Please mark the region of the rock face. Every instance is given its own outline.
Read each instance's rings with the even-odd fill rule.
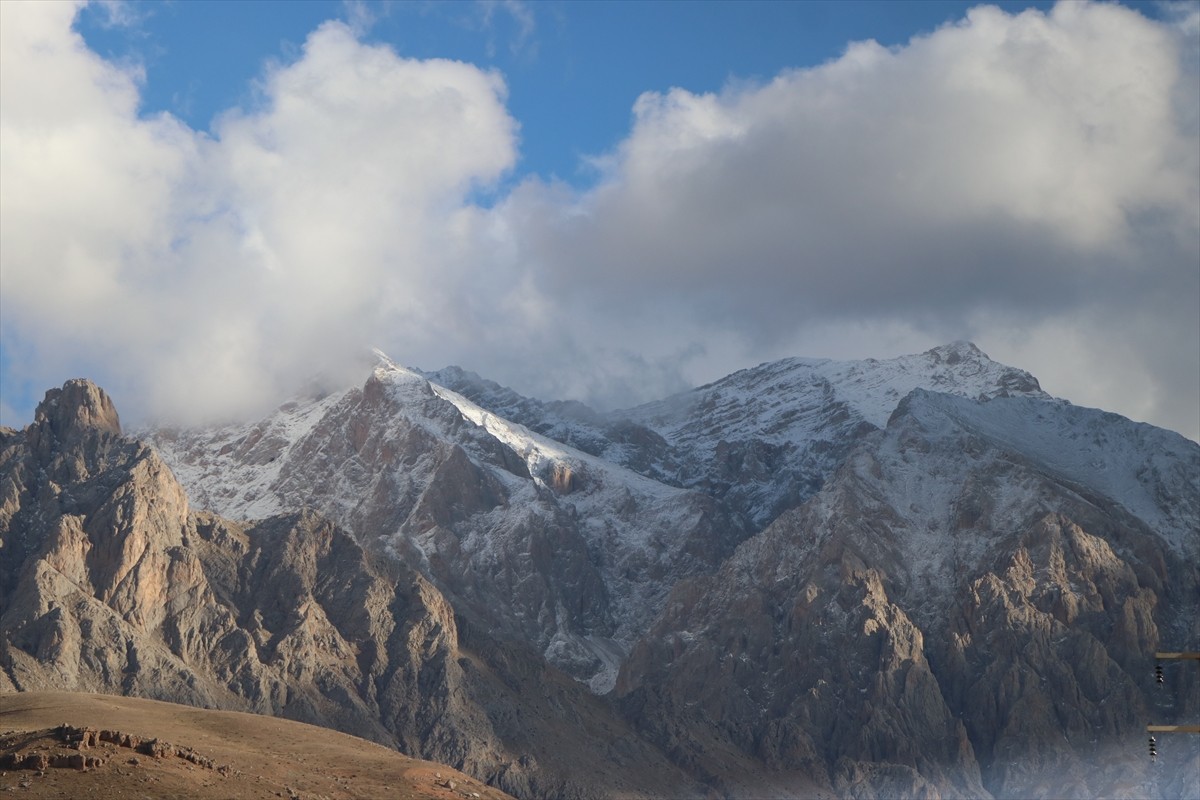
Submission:
[[[616,687],[629,716],[679,761],[753,797],[754,778],[721,763],[719,754],[733,750],[780,769],[799,769],[839,794],[1029,797],[1194,796],[1200,752],[1191,742],[1175,742],[1170,767],[1152,774],[1143,747],[1148,720],[1188,719],[1200,705],[1200,683],[1178,675],[1170,708],[1153,696],[1153,653],[1166,642],[1197,641],[1200,538],[1189,510],[1177,520],[1143,506],[1155,529],[1129,512],[1145,497],[1170,497],[1183,510],[1195,501],[1200,452],[1176,435],[1059,404],[1023,398],[978,402],[916,391],[903,402],[886,429],[865,439],[820,494],[743,545],[716,575],[676,586],[663,616],[632,652]],[[1108,461],[1078,434],[1094,425],[1109,437],[1133,445]],[[1111,494],[1085,488],[1075,480],[1083,455],[1108,478]],[[1056,464],[1030,460],[1009,438],[1055,454]]]
[[[463,769],[520,797],[986,797],[1195,796],[1200,744],[1189,737],[1160,737],[1161,762],[1150,773],[1143,726],[1200,717],[1200,686],[1184,664],[1156,691],[1151,663],[1155,649],[1196,650],[1200,632],[1200,447],[1172,433],[1047,397],[1029,374],[997,364],[967,343],[888,361],[840,362],[795,359],[758,366],[678,397],[612,415],[526,398],[457,369],[421,375],[384,359],[363,386],[287,404],[261,422],[213,430],[152,431],[153,448],[122,437],[112,403],[86,381],[51,392],[30,429],[0,432],[0,689],[62,688],[115,692],[280,715],[339,728]]]
[[[0,553],[0,690],[56,689],[124,694],[225,709],[254,711],[337,728],[453,765],[527,796],[584,796],[632,781],[652,796],[668,785],[689,788],[692,782],[630,733],[621,720],[576,682],[551,672],[532,651],[499,643],[477,625],[466,631],[442,592],[398,558],[373,558],[348,534],[314,511],[302,511],[243,525],[206,513],[191,513],[183,490],[152,448],[122,436],[108,397],[90,383],[74,381],[46,396],[30,429],[0,432]],[[606,777],[605,760],[624,734],[628,775]],[[578,737],[570,747],[560,745],[567,725]]]
[[[415,563],[461,610],[500,635],[528,643],[555,665],[603,692],[612,687],[620,658],[647,627],[670,586],[681,577],[711,572],[745,535],[709,496],[656,483],[619,466],[539,436],[402,367],[384,361],[362,387],[304,405],[291,406],[263,422],[216,431],[157,433],[154,440],[199,503],[234,518],[252,518],[307,505],[317,508],[354,533],[368,550]]]
[[[919,388],[979,399],[1003,396],[1048,397],[1029,373],[994,362],[970,342],[956,342],[919,354],[887,360],[845,361],[791,358],[742,370],[706,386],[631,409],[600,414],[578,403],[542,403],[455,367],[427,374],[429,378],[458,392],[489,411],[540,433],[669,485],[696,490],[718,499],[743,531],[754,533],[816,493],[862,437],[883,426],[903,396]]]

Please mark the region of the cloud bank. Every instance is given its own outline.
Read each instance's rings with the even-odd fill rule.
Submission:
[[[164,114],[144,119],[138,115],[138,75],[96,57],[70,28],[76,8],[64,3],[3,4],[3,115],[2,123],[3,327],[22,367],[47,374],[67,369],[96,371],[140,411],[210,415],[235,413],[273,400],[318,375],[339,380],[379,338],[422,346],[452,319],[458,294],[476,277],[466,271],[462,242],[475,241],[479,222],[469,194],[499,178],[515,161],[516,125],[506,110],[503,79],[461,62],[402,60],[389,48],[364,44],[342,23],[329,21],[310,34],[296,62],[266,68],[254,109],[232,109],[216,122],[211,138]]]
[[[768,358],[790,355],[885,356],[970,337],[994,357],[1034,371],[1050,391],[1200,437],[1200,14],[1183,6],[1174,22],[1155,22],[1120,6],[1076,3],[1011,16],[988,6],[897,49],[855,42],[836,61],[708,95],[674,88],[639,97],[628,137],[594,160],[601,180],[583,191],[529,177],[488,207],[476,202],[517,164],[519,125],[506,110],[503,78],[466,63],[406,60],[334,20],[313,31],[296,61],[266,67],[252,108],[230,109],[206,136],[168,115],[139,116],[138,73],[102,60],[71,29],[73,5],[0,3],[3,114],[0,118],[0,320],[10,373],[56,383],[70,370],[105,381],[136,414],[226,415],[273,403],[319,375],[338,382],[362,377],[362,356],[376,344],[401,361],[431,368],[455,362],[530,393],[618,405],[645,400]]]

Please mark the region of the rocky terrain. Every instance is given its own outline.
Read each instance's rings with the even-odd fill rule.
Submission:
[[[1022,395],[1049,399],[1031,374],[990,360],[971,343],[959,342],[919,354],[883,361],[840,362],[827,359],[792,358],[743,370],[695,390],[631,409],[601,415],[578,403],[542,403],[456,368],[429,373],[430,380],[453,389],[497,415],[519,423],[536,432],[624,466],[668,485],[699,490],[720,500],[747,531],[756,531],[816,493],[861,436],[884,426],[900,399],[918,387],[977,399]]]
[[[147,444],[123,436],[108,397],[83,380],[52,390],[25,431],[0,430],[0,689],[101,691],[282,716],[333,727],[454,767],[520,797],[1184,797],[1200,795],[1200,741],[1162,736],[1158,765],[1146,758],[1144,725],[1200,718],[1200,681],[1183,667],[1154,687],[1153,651],[1198,648],[1200,623],[1200,446],[1175,434],[1048,397],[1028,373],[993,362],[971,344],[957,343],[890,361],[789,360],[762,365],[676,397],[614,414],[527,398],[459,369],[420,374],[382,358],[363,386],[291,402],[261,421],[215,429],[146,431]]]
[[[317,508],[346,528],[369,550],[412,563],[455,599],[456,607],[505,637],[528,642],[556,666],[604,691],[611,689],[621,657],[650,622],[670,586],[681,577],[713,571],[745,535],[707,495],[659,483],[620,466],[537,435],[404,368],[384,360],[361,388],[286,408],[266,421],[214,431],[158,432],[153,441],[198,504],[233,518],[253,518],[304,506]]]
[[[653,747],[641,742],[619,715],[572,679],[552,669],[520,642],[501,642],[457,615],[440,591],[399,558],[375,558],[335,524],[311,510],[273,517],[246,525],[190,509],[184,491],[151,447],[123,436],[109,397],[81,379],[48,393],[29,429],[0,432],[0,528],[0,691],[64,690],[132,695],[204,707],[257,712],[332,727],[457,767],[494,785],[523,796],[607,796],[628,788],[628,796],[661,796],[696,786]],[[623,773],[612,773],[611,763],[624,763]]]
[[[1196,447],[1180,437],[1088,410],[1027,398],[995,399],[986,404],[918,390],[905,399],[884,430],[865,439],[817,497],[742,546],[717,574],[677,586],[655,628],[637,646],[623,669],[616,691],[628,713],[680,763],[726,775],[707,754],[728,746],[770,763],[824,776],[840,794],[937,794],[1014,797],[1191,796],[1199,792],[1200,747],[1173,741],[1172,769],[1152,774],[1143,746],[1148,719],[1194,718],[1200,710],[1200,680],[1182,671],[1173,676],[1171,709],[1153,687],[1153,653],[1170,642],[1196,641],[1198,581]],[[1134,452],[1101,453],[1085,431],[1143,444]],[[1078,467],[1090,459],[1087,470],[1107,476],[1112,493],[1085,489]],[[1152,497],[1176,497],[1179,516],[1156,515]],[[1020,447],[1031,444],[1056,462],[1034,461]]]

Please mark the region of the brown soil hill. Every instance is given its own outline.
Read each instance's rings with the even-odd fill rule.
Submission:
[[[194,800],[276,799],[333,800],[400,798],[449,800],[510,797],[444,765],[412,759],[392,750],[358,738],[298,722],[238,712],[206,710],[155,701],[117,696],[60,692],[0,693],[0,764],[11,753],[33,766],[28,756],[46,755],[41,769],[6,767],[0,775],[0,795],[27,798],[175,798]],[[142,739],[142,746],[127,747],[118,741],[93,741],[79,749],[64,740],[64,726],[119,733]],[[74,761],[101,765],[81,769],[67,764],[71,756],[84,756]],[[158,758],[146,751],[158,749]]]

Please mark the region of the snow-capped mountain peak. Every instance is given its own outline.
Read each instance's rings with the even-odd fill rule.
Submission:
[[[734,772],[749,764],[745,794],[786,796],[757,775],[782,764],[853,795],[857,784],[986,797],[985,786],[1013,796],[1121,793],[1109,777],[1077,773],[1089,754],[1072,743],[1096,731],[1140,730],[1145,652],[1195,635],[1195,561],[1200,552],[1200,447],[1172,433],[1048,397],[1029,373],[993,361],[970,342],[957,342],[914,355],[856,361],[795,358],[766,363],[664,400],[604,415],[578,404],[536,400],[456,367],[430,373],[403,367],[382,353],[365,383],[330,396],[293,401],[260,422],[225,429],[154,433],[154,441],[197,505],[244,518],[311,505],[341,523],[374,555],[404,561],[428,577],[466,623],[527,649],[599,693],[612,693],[644,735],[687,768],[711,758]],[[1072,770],[1009,771],[1004,754],[1024,747],[1024,729],[994,733],[1021,708],[1052,708],[1036,720],[1039,745]],[[978,684],[999,700],[985,708],[967,695]],[[873,769],[881,759],[899,770],[894,786]],[[881,754],[872,742],[901,743]],[[931,762],[922,754],[949,747]]]

